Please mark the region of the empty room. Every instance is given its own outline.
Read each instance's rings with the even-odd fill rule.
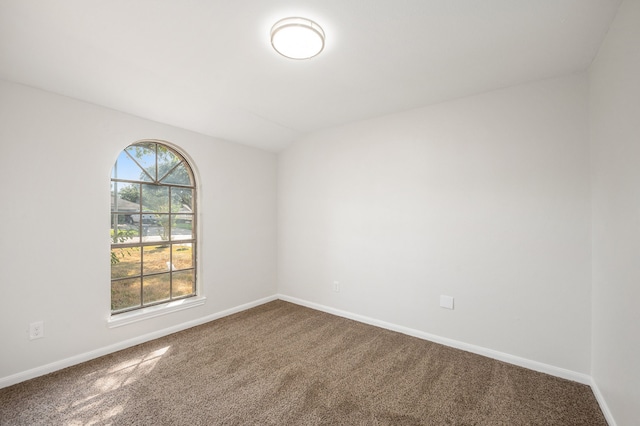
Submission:
[[[640,0],[236,0],[54,0],[0,0],[0,95],[1,193],[0,425],[154,424],[225,425],[640,425],[640,112]]]

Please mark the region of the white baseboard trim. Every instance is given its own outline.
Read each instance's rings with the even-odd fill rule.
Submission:
[[[594,379],[592,378],[590,385],[597,401],[609,426],[618,426],[607,404],[605,399],[596,383]]]
[[[150,333],[77,355],[5,377],[0,378],[0,389],[65,368],[75,365],[121,350],[184,330],[255,307],[278,299],[279,298],[275,295],[257,300],[190,321]]]
[[[588,385],[592,384],[591,376],[570,370],[535,361],[509,354],[478,346],[447,338],[410,328],[398,325],[322,305],[282,294],[278,294],[278,298],[282,300],[346,318],[404,334],[484,356],[529,369],[565,379]]]

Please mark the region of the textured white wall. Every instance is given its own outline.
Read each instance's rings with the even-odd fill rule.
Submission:
[[[533,83],[359,123],[311,135],[280,153],[278,171],[279,292],[286,295],[581,373],[590,371],[590,210],[588,128],[588,79],[584,74]],[[438,307],[440,294],[455,296],[455,311]],[[331,291],[334,279],[341,283],[341,293]]]
[[[593,209],[593,334],[592,376],[618,425],[636,425],[640,420],[640,157],[640,1],[626,0],[621,6],[609,32],[590,71],[591,95],[590,103],[591,113]]]
[[[0,133],[1,153],[0,180],[2,237],[0,241],[0,379],[17,373],[220,312],[276,293],[276,154],[222,141],[23,86],[0,81]],[[192,158],[199,178],[200,240],[199,250],[200,282],[208,299],[206,305],[114,329],[106,328],[106,319],[109,315],[109,181],[111,169],[119,152],[130,143],[143,138],[155,138],[169,141],[183,149]],[[28,323],[36,320],[45,320],[45,338],[28,341]]]

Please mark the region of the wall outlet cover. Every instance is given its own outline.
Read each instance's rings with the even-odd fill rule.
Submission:
[[[454,308],[454,298],[450,296],[442,295],[440,297],[440,306],[444,308],[453,310]]]
[[[44,337],[44,322],[42,321],[37,321],[32,323],[31,323],[29,327],[29,339],[31,340],[38,339]]]

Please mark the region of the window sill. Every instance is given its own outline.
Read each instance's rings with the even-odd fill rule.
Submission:
[[[114,328],[126,325],[171,313],[200,306],[204,304],[207,298],[203,296],[196,296],[185,299],[169,302],[165,304],[144,308],[139,310],[112,315],[108,318],[107,323],[108,328]]]

